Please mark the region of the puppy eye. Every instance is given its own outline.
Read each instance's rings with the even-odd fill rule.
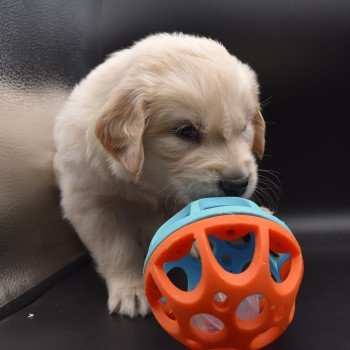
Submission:
[[[246,131],[247,127],[247,124],[245,124],[243,128],[241,130],[242,133]]]
[[[194,141],[199,140],[200,133],[198,129],[197,129],[192,125],[181,125],[176,128],[173,129],[173,131],[176,135],[177,136],[185,140],[190,141]]]

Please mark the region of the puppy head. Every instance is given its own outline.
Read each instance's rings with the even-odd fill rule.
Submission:
[[[172,196],[184,203],[203,197],[233,195],[248,197],[253,193],[257,182],[257,167],[254,156],[261,159],[264,151],[265,124],[259,109],[258,96],[258,87],[254,71],[229,54],[222,45],[207,39],[188,37],[176,38],[176,42],[172,42],[173,37],[168,37],[161,45],[148,39],[148,45],[142,43],[140,51],[140,60],[136,62],[111,94],[96,124],[96,134],[104,148],[138,180],[139,184],[153,193],[162,197]]]

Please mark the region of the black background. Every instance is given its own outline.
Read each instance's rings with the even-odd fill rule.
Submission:
[[[62,81],[70,85],[76,83],[111,52],[128,46],[148,34],[163,31],[177,31],[208,36],[221,41],[229,50],[243,61],[249,63],[258,74],[261,87],[261,100],[265,106],[262,110],[268,125],[266,154],[261,169],[277,170],[282,190],[279,208],[282,212],[308,213],[313,212],[332,213],[336,211],[349,212],[350,185],[349,180],[350,120],[349,116],[350,42],[350,1],[285,1],[267,0],[263,1],[207,0],[147,1],[137,0],[71,1],[63,0],[58,2],[48,1],[7,1],[2,9],[0,19],[6,35],[1,36],[1,45],[3,53],[1,74],[13,83],[17,80],[42,84],[51,81]]]

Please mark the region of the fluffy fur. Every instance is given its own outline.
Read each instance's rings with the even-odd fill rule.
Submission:
[[[218,184],[223,177],[249,177],[249,183],[243,197],[251,197],[257,182],[257,167],[254,155],[261,158],[263,154],[265,125],[259,110],[258,89],[255,73],[246,65],[233,56],[219,43],[210,39],[180,34],[160,34],[150,36],[127,49],[114,53],[76,86],[57,118],[54,133],[56,146],[55,167],[61,192],[61,204],[66,218],[70,221],[95,260],[99,271],[106,281],[109,295],[108,306],[110,311],[130,316],[145,315],[148,311],[148,305],[144,295],[142,277],[142,265],[150,238],[166,218],[188,202],[203,197],[225,195]],[[197,129],[199,136],[193,141],[180,136],[178,131],[189,125]]]

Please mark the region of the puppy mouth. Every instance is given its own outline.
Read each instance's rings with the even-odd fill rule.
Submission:
[[[254,190],[254,185],[252,180],[251,182],[249,177],[242,179],[226,180],[222,180],[216,183],[197,183],[196,185],[192,185],[191,191],[181,191],[182,195],[181,197],[185,198],[187,202],[197,200],[201,198],[216,197],[238,197],[249,198]]]
[[[186,205],[191,202],[202,198],[217,197],[235,197],[250,198],[255,190],[256,182],[254,173],[248,173],[248,175],[240,176],[222,176],[210,181],[195,181],[191,178],[187,178],[186,181],[177,182],[174,188],[175,191],[171,195],[178,204]]]

